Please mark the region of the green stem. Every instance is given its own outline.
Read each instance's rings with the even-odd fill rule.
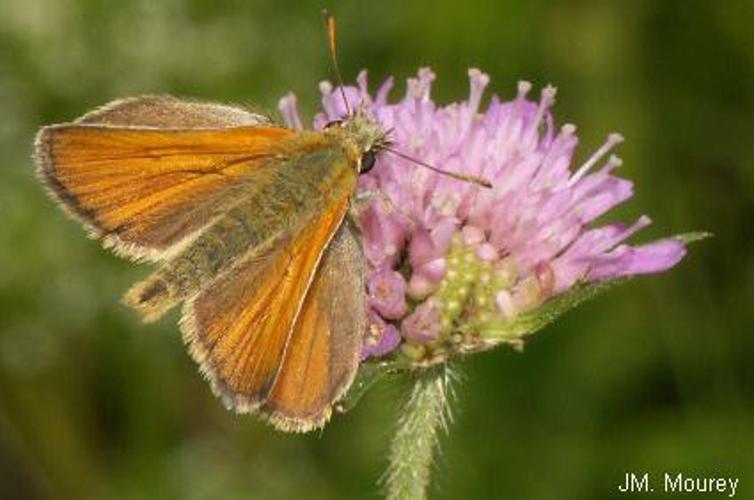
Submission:
[[[451,384],[456,377],[450,367],[445,364],[427,369],[417,376],[409,398],[404,407],[398,423],[398,427],[390,447],[388,468],[384,478],[387,500],[427,499],[427,489],[429,485],[434,452],[437,447],[441,431],[447,432],[447,426],[450,418],[449,407],[451,392]]]

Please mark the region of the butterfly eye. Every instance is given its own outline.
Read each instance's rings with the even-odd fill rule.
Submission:
[[[342,124],[342,120],[334,120],[327,123],[324,128],[326,129],[330,128],[334,126],[339,126]]]
[[[360,174],[366,173],[372,169],[375,163],[376,159],[376,154],[372,150],[368,150],[362,155],[360,165]]]

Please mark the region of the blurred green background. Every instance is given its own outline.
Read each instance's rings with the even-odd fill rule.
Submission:
[[[524,355],[501,349],[464,361],[465,381],[458,394],[456,422],[435,468],[434,498],[598,499],[613,496],[627,471],[739,477],[738,498],[754,498],[754,243],[754,8],[751,1],[507,1],[328,1],[339,21],[341,64],[349,81],[360,68],[369,68],[373,86],[391,73],[401,81],[426,64],[439,73],[433,96],[442,103],[467,96],[467,67],[480,67],[491,75],[493,92],[512,97],[518,79],[559,86],[556,119],[576,123],[582,140],[578,158],[583,159],[613,130],[625,134],[623,175],[636,180],[638,194],[615,215],[628,220],[647,212],[656,222],[639,240],[695,229],[711,230],[717,236],[694,246],[685,262],[665,275],[635,281],[572,312],[530,341]],[[150,271],[120,261],[86,238],[76,223],[66,220],[33,179],[30,157],[32,136],[40,125],[69,120],[116,97],[156,92],[252,104],[275,110],[278,97],[293,89],[309,118],[318,107],[317,83],[329,75],[322,23],[317,2],[102,0],[3,0],[0,11],[0,498],[100,499],[376,498],[389,438],[404,388],[400,382],[380,384],[348,415],[336,418],[320,435],[281,435],[253,418],[231,415],[216,401],[184,351],[174,320],[145,326],[118,302],[121,292]]]

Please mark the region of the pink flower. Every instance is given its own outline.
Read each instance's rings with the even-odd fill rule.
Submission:
[[[438,340],[441,332],[441,314],[442,306],[436,300],[427,300],[418,306],[416,310],[405,319],[402,323],[402,331],[403,335],[407,340],[417,342],[426,342]]]
[[[370,306],[385,319],[395,320],[400,318],[406,313],[406,281],[400,273],[388,267],[374,271],[370,276],[368,280],[369,300]]]
[[[369,206],[362,215],[360,222],[363,234],[369,235],[364,238],[364,246],[365,254],[370,265],[375,269],[385,266],[395,266],[404,248],[408,230],[405,223],[399,217],[391,213],[379,200]]]
[[[619,224],[591,227],[596,218],[633,196],[633,182],[614,175],[622,160],[609,153],[624,139],[618,134],[610,134],[605,141],[582,165],[571,167],[578,139],[573,125],[567,123],[557,128],[551,111],[555,98],[555,87],[544,87],[537,102],[527,98],[532,85],[520,81],[515,98],[505,101],[494,95],[485,111],[479,108],[489,77],[477,69],[469,70],[470,92],[466,101],[438,107],[429,94],[436,75],[426,67],[407,81],[406,95],[395,103],[388,103],[392,77],[382,84],[373,96],[368,90],[365,71],[358,76],[357,86],[344,88],[352,110],[362,107],[388,130],[395,150],[445,169],[491,180],[492,189],[441,175],[384,151],[371,171],[360,178],[360,188],[385,193],[391,204],[377,199],[361,215],[365,254],[369,265],[370,301],[373,310],[390,323],[400,327],[406,342],[449,340],[459,329],[459,323],[513,322],[520,314],[533,311],[552,298],[581,284],[634,275],[662,272],[678,263],[687,252],[682,240],[670,238],[639,246],[629,246],[624,240],[650,223],[645,215],[629,226]],[[341,95],[327,82],[321,85],[323,111],[314,118],[315,129],[346,115]],[[280,101],[284,117],[290,126],[301,126],[293,95]],[[406,303],[413,304],[414,312],[401,320]]]
[[[386,354],[397,348],[401,341],[401,337],[397,329],[394,325],[386,323],[377,313],[371,312],[370,319],[362,348],[361,359],[364,360],[370,357],[378,357]]]

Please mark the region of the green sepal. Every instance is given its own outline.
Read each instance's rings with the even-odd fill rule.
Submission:
[[[699,241],[709,238],[713,237],[715,235],[713,233],[705,231],[692,231],[694,232],[681,233],[670,238],[675,239],[685,244],[693,243]]]
[[[396,371],[398,367],[396,363],[392,361],[378,360],[372,360],[361,363],[353,383],[345,395],[340,399],[336,405],[336,410],[341,413],[349,411],[356,405],[371,386],[388,375]]]
[[[582,303],[599,295],[628,280],[628,278],[620,278],[597,283],[586,283],[578,285],[570,290],[553,298],[538,308],[528,313],[524,313],[512,321],[503,319],[488,321],[482,324],[467,326],[487,340],[497,340],[502,342],[518,340],[534,333],[552,322],[566,312]]]

